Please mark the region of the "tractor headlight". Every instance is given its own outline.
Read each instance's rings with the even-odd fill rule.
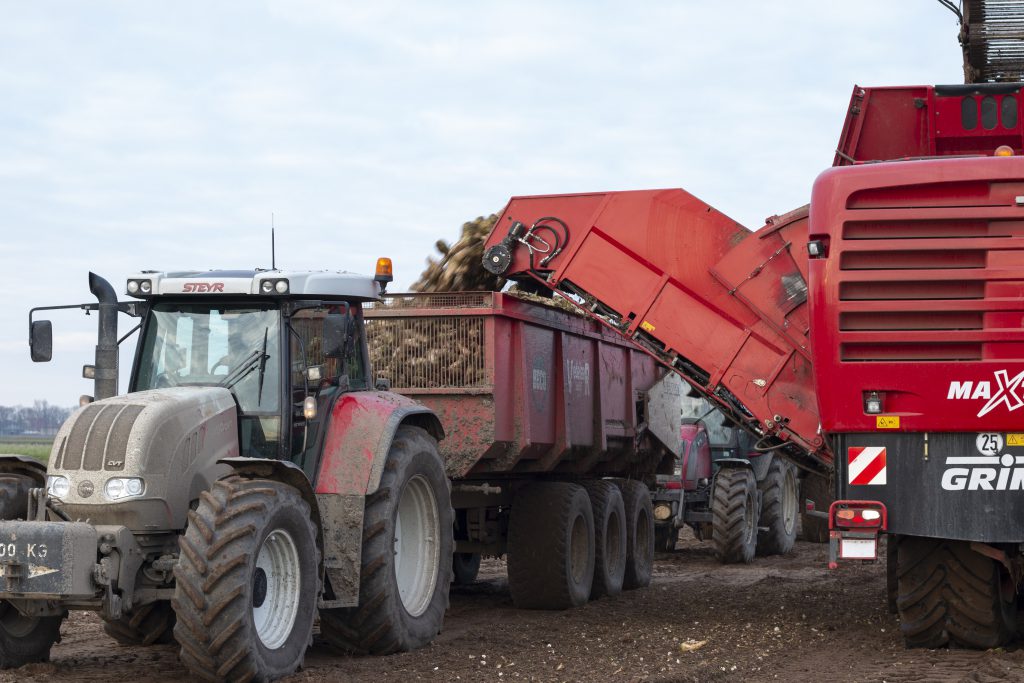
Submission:
[[[51,475],[47,477],[47,494],[55,498],[62,499],[67,496],[70,491],[70,482],[66,477],[58,475]]]
[[[111,500],[118,500],[123,498],[141,495],[145,489],[144,481],[139,478],[112,478],[108,479],[104,487],[104,492],[107,498]]]

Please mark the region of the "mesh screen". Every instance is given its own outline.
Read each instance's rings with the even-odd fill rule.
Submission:
[[[410,389],[482,387],[490,384],[485,362],[484,318],[480,316],[427,316],[411,318],[386,317],[366,319],[366,326],[371,362],[376,376],[388,379],[395,390]]]

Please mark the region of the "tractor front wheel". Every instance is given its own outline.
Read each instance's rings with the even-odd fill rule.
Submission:
[[[754,557],[756,546],[758,526],[757,486],[753,471],[745,467],[724,467],[716,474],[713,487],[712,508],[713,523],[712,539],[715,554],[720,563],[751,563]]]
[[[180,659],[194,675],[209,680],[235,680],[270,681],[298,670],[311,639],[318,589],[318,546],[309,507],[296,489],[276,481],[233,476],[216,482],[211,490],[202,493],[197,509],[189,513],[187,532],[179,539],[180,558],[174,572],[176,585],[172,603],[177,619],[173,634],[181,647]]]

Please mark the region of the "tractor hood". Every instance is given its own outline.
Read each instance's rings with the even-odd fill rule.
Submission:
[[[228,466],[216,464],[219,459],[239,455],[236,405],[229,390],[216,387],[178,387],[138,392],[97,401],[76,411],[63,425],[55,439],[48,466],[48,488],[52,496],[60,499],[70,519],[89,520],[92,524],[118,523],[140,533],[184,528],[190,502],[228,471]]]

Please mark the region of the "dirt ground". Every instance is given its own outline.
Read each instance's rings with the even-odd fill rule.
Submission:
[[[486,561],[476,585],[454,589],[444,631],[430,647],[386,658],[337,656],[319,642],[309,651],[305,667],[288,681],[491,681],[514,680],[559,681],[975,681],[1024,681],[1024,649],[1012,648],[987,652],[905,650],[895,620],[885,609],[884,563],[846,566],[830,573],[826,568],[826,547],[800,543],[790,556],[757,559],[753,565],[722,567],[715,562],[708,544],[684,539],[674,553],[657,554],[653,585],[567,612],[522,611],[512,608],[502,561]],[[188,677],[172,645],[136,649],[117,645],[103,633],[99,620],[92,614],[74,613],[63,627],[63,641],[54,647],[51,662],[0,674],[0,681],[177,681]]]

